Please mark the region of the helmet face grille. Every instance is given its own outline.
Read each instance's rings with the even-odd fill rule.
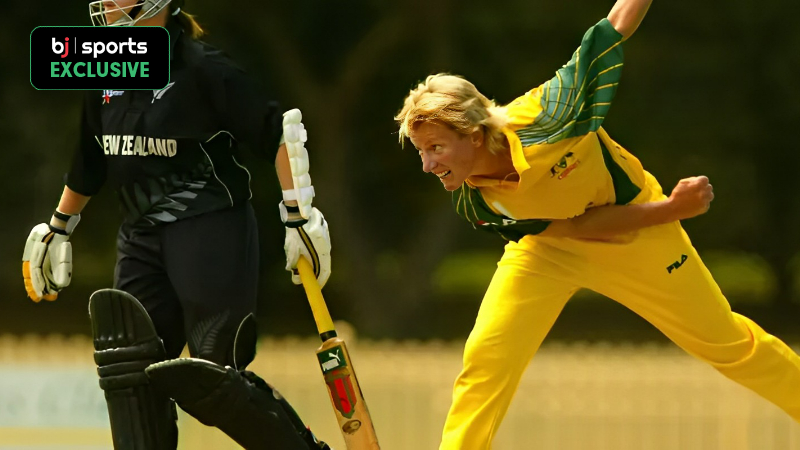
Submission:
[[[116,0],[96,0],[89,3],[90,17],[93,26],[130,26],[134,25],[141,20],[149,19],[155,16],[171,2],[171,0],[140,0],[133,4],[123,7],[118,4]],[[115,15],[119,13],[119,17],[111,23],[108,22],[107,15]]]
[[[90,16],[91,21],[93,26],[105,26],[107,25],[105,13],[105,9],[102,1],[96,1],[89,4]]]

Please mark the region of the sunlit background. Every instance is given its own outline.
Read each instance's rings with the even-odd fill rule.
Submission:
[[[287,108],[300,107],[304,114],[317,205],[331,224],[334,273],[324,292],[331,312],[352,339],[351,352],[384,449],[436,449],[465,340],[504,244],[497,236],[476,232],[453,213],[449,196],[432,175],[422,173],[416,152],[399,147],[392,117],[410,87],[430,73],[445,71],[464,75],[501,104],[548,79],[570,56],[585,30],[607,14],[614,2],[519,0],[485,2],[445,0],[264,2],[188,0],[186,6],[210,32],[205,40],[225,50]],[[800,30],[790,1],[733,0],[729,2],[655,2],[641,28],[625,46],[626,64],[620,89],[604,127],[637,157],[669,190],[683,176],[709,175],[717,196],[709,213],[683,224],[734,308],[791,344],[800,344],[800,176],[800,148],[794,138],[800,116]],[[110,433],[92,359],[86,301],[93,290],[110,287],[115,257],[114,239],[119,221],[114,192],[103,192],[91,201],[72,239],[75,257],[74,281],[54,303],[34,304],[26,299],[19,266],[25,239],[33,225],[48,220],[56,205],[78,133],[81,91],[35,91],[28,79],[28,36],[39,25],[89,25],[85,2],[4,2],[0,22],[0,181],[3,217],[0,235],[0,449],[109,449]],[[679,350],[642,319],[610,300],[583,291],[570,302],[526,374],[494,445],[498,449],[800,449],[800,429],[779,410]],[[344,449],[314,354],[319,344],[306,298],[283,269],[283,229],[276,206],[281,197],[271,163],[254,158],[246,162],[252,171],[262,259],[258,320],[263,337],[252,369],[280,389],[321,437]],[[224,435],[181,416],[181,449],[237,449]]]

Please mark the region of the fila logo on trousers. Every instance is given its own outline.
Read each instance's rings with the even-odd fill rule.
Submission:
[[[685,262],[688,258],[687,254],[682,254],[680,260],[675,262],[666,268],[668,273],[672,274],[673,270],[679,269]]]

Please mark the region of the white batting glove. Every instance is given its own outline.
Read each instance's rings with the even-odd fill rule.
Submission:
[[[305,256],[312,266],[321,288],[325,285],[331,273],[331,243],[327,224],[321,212],[316,208],[312,208],[309,220],[303,219],[297,207],[287,206],[281,201],[280,206],[282,220],[286,227],[286,234],[284,247],[287,259],[286,270],[292,272],[292,282],[297,285],[302,284],[299,273],[296,268],[300,255]]]
[[[72,273],[72,251],[69,236],[80,220],[80,215],[67,215],[57,211],[50,225],[43,223],[39,224],[32,229],[26,242],[23,257],[23,275],[25,287],[28,295],[35,303],[44,299],[50,301],[56,300],[59,291],[70,284]],[[63,228],[52,223],[67,223]]]

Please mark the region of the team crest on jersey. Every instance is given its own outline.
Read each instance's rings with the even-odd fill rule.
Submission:
[[[124,95],[124,91],[118,90],[103,90],[102,92],[103,104],[107,104],[111,102],[110,101],[111,97],[120,96]]]
[[[560,180],[565,178],[579,165],[581,161],[574,156],[573,152],[569,152],[560,159],[558,163],[553,166],[550,170],[551,178],[556,177]]]
[[[357,399],[351,379],[351,373],[346,361],[342,350],[340,346],[336,346],[325,352],[317,355],[319,362],[335,408],[345,417],[349,419],[354,415]]]

